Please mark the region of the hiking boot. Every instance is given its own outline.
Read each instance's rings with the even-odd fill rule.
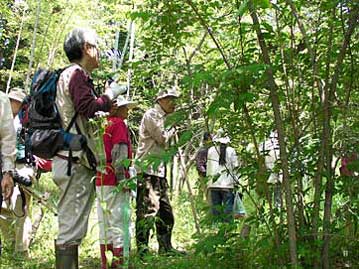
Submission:
[[[113,254],[114,254],[112,263],[111,268],[114,269],[120,269],[124,263],[123,250],[123,248],[113,248]]]
[[[177,256],[181,256],[186,255],[186,252],[178,250],[174,248],[173,247],[171,243],[171,233],[166,233],[168,234],[161,235],[157,235],[157,239],[159,244],[159,249],[158,251],[159,255]]]
[[[64,245],[57,245],[55,243],[56,268],[57,269],[77,269],[79,268],[78,263],[78,245],[68,245],[70,246]]]

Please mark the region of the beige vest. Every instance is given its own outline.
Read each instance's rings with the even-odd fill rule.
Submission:
[[[73,64],[62,72],[57,85],[57,89],[56,104],[59,110],[62,122],[62,126],[65,130],[69,125],[71,120],[75,114],[74,104],[71,97],[69,90],[69,84],[74,71],[79,69],[85,71],[82,67],[76,64]],[[85,136],[89,147],[96,157],[97,158],[95,143],[93,135],[94,131],[87,118],[81,115],[77,115],[76,122],[81,132],[81,134]],[[85,154],[84,155],[84,151],[77,151],[73,152],[73,156],[80,158],[82,164],[89,168],[90,167]],[[78,133],[74,124],[70,130],[71,133]],[[59,154],[66,156],[70,153],[67,151],[60,151]]]

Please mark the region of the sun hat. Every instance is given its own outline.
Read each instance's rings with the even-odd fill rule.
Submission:
[[[168,97],[173,97],[177,98],[179,97],[179,93],[177,92],[176,87],[171,87],[173,88],[169,88],[162,90],[159,91],[156,98],[156,101],[163,98]]]
[[[228,136],[226,136],[223,129],[219,129],[216,134],[213,138],[213,142],[221,143],[222,144],[226,144],[230,143],[231,140],[230,139]]]
[[[114,103],[117,107],[126,106],[129,108],[127,109],[132,109],[137,106],[137,103],[126,99],[124,96],[120,95],[116,98],[116,99]]]
[[[8,94],[8,98],[10,98],[11,99],[19,102],[22,103],[26,96],[26,95],[23,89],[19,88],[12,88]]]

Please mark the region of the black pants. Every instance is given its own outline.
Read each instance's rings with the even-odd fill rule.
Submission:
[[[137,184],[136,215],[136,239],[137,247],[139,251],[148,249],[149,234],[151,229],[156,225],[157,236],[171,235],[174,223],[174,217],[167,193],[168,189],[168,184],[166,178],[165,178],[144,174]]]

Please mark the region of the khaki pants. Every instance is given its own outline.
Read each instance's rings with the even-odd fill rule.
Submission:
[[[124,243],[124,238],[125,234],[129,235],[130,219],[129,220],[130,213],[130,209],[129,205],[130,201],[130,196],[129,192],[114,192],[116,186],[96,186],[97,202],[97,209],[100,232],[100,244],[112,244],[114,248],[122,248]]]
[[[56,242],[57,245],[79,245],[87,232],[89,216],[93,200],[94,192],[94,179],[95,173],[91,170],[80,164],[72,163],[71,176],[67,176],[68,161],[55,157],[53,160],[53,179],[55,183],[60,189],[60,193],[58,205],[58,236]]]
[[[31,200],[31,196],[24,191],[25,202],[27,206],[23,207],[23,198],[21,195],[19,187],[15,186],[13,194],[10,200],[6,201],[3,201],[0,218],[0,228],[5,242],[9,242],[10,244],[14,244],[16,252],[21,252],[28,251],[29,246],[32,232],[32,224],[29,215],[28,216]]]

